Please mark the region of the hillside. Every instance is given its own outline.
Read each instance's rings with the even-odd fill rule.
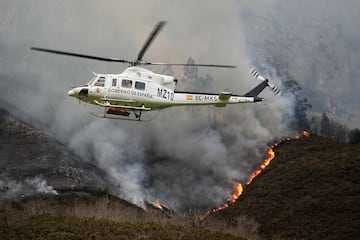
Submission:
[[[182,238],[195,239],[240,239],[235,236],[198,227],[188,226],[189,219],[183,216],[178,216],[168,209],[161,210],[150,203],[146,203],[145,210],[113,195],[111,179],[106,173],[96,166],[79,157],[62,144],[41,131],[23,122],[5,110],[0,109],[0,239],[22,239],[30,237],[48,239],[119,239],[164,239]]]
[[[154,231],[145,233],[152,238],[164,230],[166,237],[183,235],[201,239],[202,235],[216,239],[216,237],[226,238],[231,236],[218,232],[210,232],[204,229],[173,227],[169,225],[202,225],[207,228],[218,230],[237,236],[245,236],[251,239],[331,239],[360,239],[360,217],[360,146],[336,143],[317,136],[282,142],[274,148],[276,157],[266,169],[248,185],[236,203],[221,211],[211,215],[200,223],[196,219],[200,213],[195,211],[180,216],[168,210],[162,211],[148,203],[147,211],[108,193],[111,182],[106,174],[94,165],[87,163],[64,146],[44,133],[20,121],[2,109],[0,119],[0,208],[5,209],[1,224],[2,234],[14,234],[3,230],[6,224],[19,217],[19,227],[30,219],[41,222],[44,217],[52,222],[59,218],[80,228],[86,229],[97,224],[100,228],[94,232],[84,232],[83,238],[98,234],[105,221],[116,221],[109,232],[115,232],[124,227],[124,222],[133,222],[131,226],[127,225],[128,237],[142,237],[134,233],[146,222]],[[68,228],[70,232],[61,232],[64,226],[60,224],[53,228],[55,234],[74,234],[77,230]],[[21,234],[26,234],[30,231],[41,231],[36,227],[25,228]],[[72,221],[67,216],[75,216]]]
[[[246,189],[237,202],[226,209],[211,216],[207,219],[207,224],[211,225],[220,220],[224,221],[233,226],[241,219],[245,217],[253,219],[259,224],[258,232],[266,239],[360,239],[360,146],[335,143],[317,136],[306,138],[283,142],[275,148],[276,157],[272,162]]]
[[[53,188],[59,191],[77,190],[86,188],[100,190],[107,190],[111,184],[111,180],[104,171],[92,164],[88,163],[75,154],[62,144],[49,136],[45,133],[21,121],[5,110],[0,109],[0,174],[2,181],[0,185],[0,191],[7,194],[6,198],[10,197],[14,197],[21,192],[22,195],[35,192],[44,192]],[[30,185],[33,188],[28,191],[22,191]]]
[[[143,209],[117,197],[111,179],[103,170],[81,158],[71,151],[64,145],[49,136],[45,133],[23,122],[5,110],[0,109],[0,208],[7,208],[21,210],[28,212],[39,213],[45,212],[59,214],[66,214],[81,217],[92,217],[131,221],[141,220],[148,218],[156,219],[157,217],[144,211]]]

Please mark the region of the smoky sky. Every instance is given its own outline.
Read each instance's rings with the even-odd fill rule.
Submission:
[[[313,1],[300,0],[280,1],[258,1],[245,1],[249,5],[256,6],[256,10],[243,6],[241,10],[244,35],[246,35],[245,43],[247,47],[246,51],[258,65],[266,62],[278,65],[298,82],[303,89],[303,93],[310,101],[315,112],[325,112],[332,118],[352,128],[359,127],[359,117],[358,105],[360,98],[358,91],[360,87],[359,74],[360,54],[360,30],[355,26],[359,22],[360,6],[360,1],[319,0]]]
[[[146,53],[143,60],[162,62],[185,62],[190,55],[199,63],[224,64],[238,65],[238,69],[199,69],[199,76],[209,75],[214,79],[213,83],[204,85],[199,91],[207,90],[214,91],[230,90],[238,95],[244,93],[260,82],[248,76],[249,69],[255,66],[281,88],[283,80],[267,59],[272,58],[282,65],[306,88],[310,88],[325,96],[331,96],[331,90],[339,88],[341,84],[348,89],[334,92],[343,105],[352,100],[347,98],[352,89],[349,85],[358,86],[349,74],[355,74],[358,57],[354,54],[348,56],[342,51],[332,55],[330,49],[335,45],[346,49],[351,45],[354,49],[360,32],[353,31],[351,25],[359,15],[356,1],[341,3],[342,11],[338,11],[338,1],[278,1],[227,1],[223,2],[195,1],[118,1],[112,0],[100,1],[10,1],[0,0],[0,78],[1,98],[18,109],[18,115],[66,144],[86,161],[91,161],[113,177],[118,195],[140,206],[146,201],[159,201],[169,207],[180,211],[188,207],[207,208],[222,204],[231,193],[234,181],[245,181],[250,173],[262,160],[267,146],[275,139],[294,133],[289,125],[294,115],[294,103],[292,94],[274,96],[268,89],[261,95],[267,98],[265,104],[256,104],[229,106],[225,109],[210,107],[188,108],[182,107],[163,110],[152,122],[139,123],[98,119],[89,114],[102,109],[80,103],[66,95],[69,88],[84,84],[92,78],[92,72],[105,73],[120,73],[127,67],[120,64],[106,63],[29,51],[30,46],[42,47],[107,57],[134,59],[152,28],[159,20],[166,20],[167,24]],[[326,68],[329,61],[314,53],[314,49],[326,56],[327,50],[339,65],[343,62],[339,57],[346,60],[348,72],[330,70],[329,77]],[[175,76],[181,80],[183,74],[183,68],[174,68]],[[328,77],[332,87],[319,83],[319,76],[326,82]],[[334,81],[338,75],[347,78],[341,83]],[[186,88],[188,83],[179,81],[179,88]],[[154,66],[153,71],[161,72],[162,68]]]

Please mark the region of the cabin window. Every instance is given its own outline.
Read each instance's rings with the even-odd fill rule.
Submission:
[[[105,83],[105,77],[99,77],[97,81],[95,82],[94,86],[104,87]]]
[[[115,78],[113,79],[112,80],[112,86],[115,87],[117,86],[117,79]]]
[[[122,87],[128,88],[132,88],[132,80],[128,80],[124,79],[122,81]]]
[[[139,81],[135,82],[135,89],[141,90],[145,90],[145,83],[143,82],[137,82]]]

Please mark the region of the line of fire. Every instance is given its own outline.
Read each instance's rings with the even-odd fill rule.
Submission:
[[[270,165],[271,161],[275,158],[275,154],[274,149],[276,147],[283,142],[293,140],[299,139],[303,137],[309,137],[311,133],[304,131],[302,133],[293,137],[288,137],[284,138],[270,146],[267,150],[266,153],[266,157],[265,159],[254,172],[251,173],[246,183],[244,184],[239,182],[235,182],[234,184],[234,188],[233,193],[229,197],[227,202],[222,205],[207,212],[199,217],[201,222],[202,221],[208,217],[209,215],[224,209],[228,207],[232,204],[236,202],[242,194],[246,186],[250,185],[254,179],[255,178],[260,174],[261,174],[264,169]],[[157,201],[152,205],[163,211],[164,210],[164,206],[158,201]]]

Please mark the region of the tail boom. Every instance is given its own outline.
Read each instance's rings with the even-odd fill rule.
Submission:
[[[222,92],[218,94],[214,93],[209,93],[187,92],[180,92],[176,91],[174,97],[174,101],[172,102],[172,106],[199,105],[213,105],[219,107],[224,107],[228,104],[234,104],[245,103],[258,102],[264,100],[256,96],[233,95],[229,92]]]

